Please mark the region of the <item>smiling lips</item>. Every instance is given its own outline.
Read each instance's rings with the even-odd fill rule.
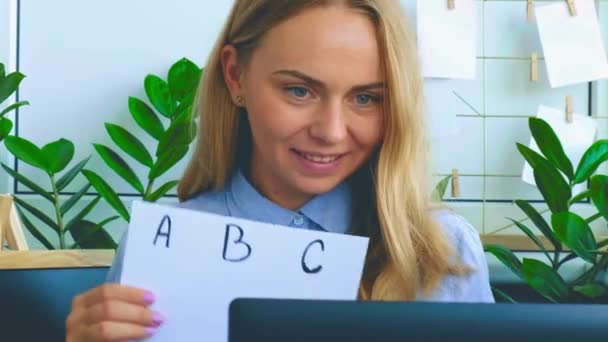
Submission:
[[[303,158],[309,161],[320,164],[331,164],[345,155],[344,153],[340,154],[322,154],[305,152],[293,149],[291,150]]]

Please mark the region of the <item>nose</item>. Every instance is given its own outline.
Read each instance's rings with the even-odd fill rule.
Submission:
[[[345,110],[340,102],[336,101],[335,103],[328,103],[320,109],[314,121],[309,130],[311,136],[322,143],[327,144],[335,144],[344,140],[347,136],[347,126],[345,118]]]

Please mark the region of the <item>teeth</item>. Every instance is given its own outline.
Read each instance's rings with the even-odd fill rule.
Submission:
[[[301,153],[301,154],[305,159],[318,163],[329,163],[334,161],[339,157],[337,156],[322,156],[309,154]]]

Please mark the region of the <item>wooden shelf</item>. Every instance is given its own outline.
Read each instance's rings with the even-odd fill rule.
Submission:
[[[115,250],[59,250],[53,251],[34,250],[30,251],[0,251],[0,270],[5,269],[41,269],[64,268],[109,267],[111,265],[115,254]],[[527,251],[536,252],[541,250],[527,236],[521,235],[505,235],[494,234],[490,235],[481,235],[481,240],[483,244],[500,244],[514,251]],[[539,236],[538,238],[548,250],[552,250],[552,244],[543,236]]]
[[[63,250],[49,251],[43,250],[21,251],[0,251],[0,269],[35,269],[91,267],[105,267],[110,266],[114,257],[115,251],[111,250]]]

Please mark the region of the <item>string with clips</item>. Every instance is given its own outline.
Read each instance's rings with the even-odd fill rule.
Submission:
[[[460,182],[458,169],[452,169],[451,191],[451,195],[454,199],[460,197]],[[539,59],[537,51],[531,54],[531,66],[530,79],[533,83],[538,81],[538,61]],[[566,96],[566,120],[569,124],[573,122],[573,116],[574,108],[572,96]],[[534,0],[527,0],[527,18],[530,23],[534,22],[535,15],[534,12]],[[571,16],[577,16],[577,11],[575,3],[575,0],[566,0],[567,5]],[[455,9],[455,0],[448,0],[448,9],[453,10]]]
[[[530,81],[534,82],[538,82],[538,62],[539,58],[537,52],[533,52],[530,58],[531,62],[530,75]],[[573,97],[568,95],[566,98],[566,107],[565,111],[566,115],[566,120],[569,124],[573,122],[573,114],[574,110]],[[534,22],[534,0],[527,0],[527,18],[530,23]],[[577,16],[577,11],[575,3],[575,0],[566,0],[567,5],[571,16]]]

